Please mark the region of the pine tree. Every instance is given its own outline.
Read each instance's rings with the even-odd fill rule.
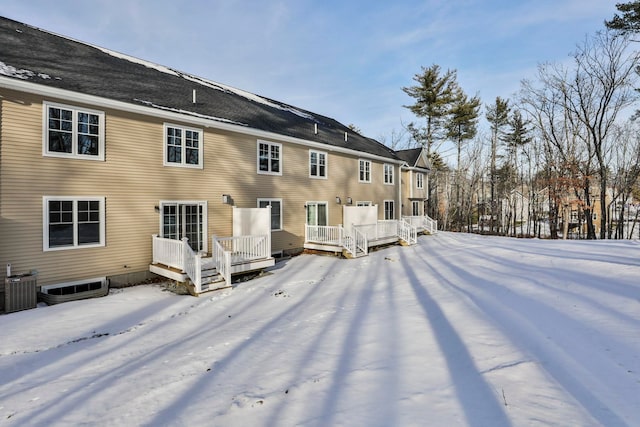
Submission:
[[[640,1],[636,0],[637,1],[631,1],[627,3],[619,3],[615,6],[622,15],[615,14],[612,20],[605,22],[606,27],[612,30],[620,32],[622,34],[633,34],[640,33]]]
[[[426,122],[424,128],[411,124],[409,126],[414,137],[421,138],[417,141],[426,148],[429,156],[431,155],[434,143],[444,138],[444,128],[451,106],[454,101],[458,87],[456,70],[448,70],[443,75],[439,66],[435,64],[428,68],[422,67],[422,72],[415,75],[413,79],[418,85],[401,88],[405,93],[415,99],[415,103],[404,107],[409,109],[418,117],[424,118]]]

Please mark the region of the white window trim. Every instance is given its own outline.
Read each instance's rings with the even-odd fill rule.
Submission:
[[[365,159],[358,159],[358,167],[357,171],[358,175],[358,182],[363,183],[371,183],[372,165],[372,164],[371,160]],[[361,179],[360,168],[362,162],[369,165],[368,172],[368,179]]]
[[[202,129],[195,128],[171,123],[164,123],[163,130],[163,166],[197,169],[203,169],[204,143],[204,134]],[[168,128],[174,128],[182,130],[183,134],[182,141],[182,153],[181,157],[182,159],[181,163],[171,162],[168,161],[167,156],[168,149],[167,144]],[[185,135],[186,131],[195,132],[199,134],[198,159],[198,164],[189,164],[185,163],[186,155],[186,137]]]
[[[256,149],[256,169],[258,174],[267,175],[282,176],[283,166],[283,152],[282,145],[283,144],[264,140],[257,140]],[[279,147],[279,171],[275,172],[271,171],[271,163],[269,162],[269,171],[262,171],[260,168],[260,144],[265,144],[270,147],[275,146]],[[271,152],[271,148],[269,148],[269,153]]]
[[[416,188],[419,189],[424,189],[424,173],[420,172],[417,172],[416,175]]]
[[[105,196],[72,197],[62,196],[43,196],[43,251],[47,252],[52,251],[70,250],[103,247],[106,245],[105,240],[105,222],[106,218],[105,207]],[[74,236],[74,244],[69,246],[49,247],[49,201],[72,201],[74,205],[73,212]],[[99,243],[87,244],[78,245],[77,240],[77,222],[78,218],[77,201],[99,201],[100,240]]]
[[[384,220],[391,220],[396,219],[396,214],[395,210],[396,208],[395,204],[395,200],[389,199],[383,201],[383,210]],[[387,206],[388,202],[392,204],[392,207],[391,211],[393,215],[392,218],[387,218]]]
[[[105,113],[102,111],[62,104],[48,101],[43,101],[43,124],[42,128],[43,136],[43,143],[42,152],[43,156],[50,157],[68,158],[99,161],[104,161],[105,157]],[[73,111],[72,140],[72,153],[66,153],[49,151],[49,107],[64,109]],[[99,120],[98,124],[99,128],[98,139],[98,155],[77,154],[78,149],[77,144],[78,140],[77,119],[78,112],[87,113],[97,115]]]
[[[207,254],[208,250],[208,202],[205,200],[160,200],[159,203],[160,216],[159,219],[159,227],[158,236],[163,236],[163,225],[164,227],[163,209],[164,205],[199,205],[203,206],[202,232],[203,245],[202,252]]]
[[[327,221],[327,225],[330,224],[330,219],[329,214],[330,216],[329,202],[327,201],[309,201],[305,202],[305,210],[310,209],[308,208],[312,205],[318,206],[323,205],[325,206],[325,212]],[[307,223],[307,216],[305,211],[305,225],[310,225],[308,224]]]
[[[327,152],[310,149],[309,152],[309,177],[315,179],[328,179],[328,156]],[[319,161],[320,155],[324,156],[325,161],[324,165],[325,169],[325,174],[323,175],[312,175],[311,170],[311,157],[312,153],[314,153],[318,155],[318,163],[317,167],[318,173],[320,169],[319,166]]]
[[[394,185],[395,181],[395,169],[392,164],[386,163],[384,164],[383,165],[383,181],[385,185]],[[389,170],[389,173],[386,172]]]
[[[412,209],[411,215],[414,216],[420,216],[420,208],[419,201],[411,201],[411,211]],[[417,206],[417,210],[416,208]]]
[[[279,202],[280,204],[280,223],[279,228],[275,229],[272,228],[271,231],[283,231],[283,199],[279,198],[258,198],[257,201],[257,207],[260,208],[260,202],[269,202],[269,207],[270,205],[272,210],[273,210],[273,206],[272,206],[271,202]]]

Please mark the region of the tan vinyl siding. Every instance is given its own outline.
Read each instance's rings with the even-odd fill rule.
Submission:
[[[281,159],[282,176],[257,174],[257,137],[203,127],[203,169],[163,166],[163,120],[55,99],[46,100],[105,112],[105,161],[97,161],[43,156],[42,104],[44,100],[40,97],[2,90],[0,94],[0,268],[0,280],[4,280],[6,262],[12,263],[14,272],[39,271],[39,284],[43,285],[147,270],[152,257],[151,235],[159,232],[160,214],[154,209],[163,200],[207,201],[209,251],[211,235],[228,236],[232,233],[232,207],[222,203],[222,194],[229,194],[237,207],[256,207],[258,198],[282,198],[283,230],[272,233],[273,251],[298,249],[304,245],[305,203],[309,201],[327,201],[330,225],[342,224],[342,206],[334,202],[337,195],[345,204],[348,196],[354,201],[367,200],[378,205],[379,219],[383,218],[383,200],[397,199],[399,170],[395,164],[395,186],[383,185],[383,162],[372,160],[371,184],[358,183],[358,157],[335,153],[327,148],[327,179],[309,178],[309,147],[275,140],[282,144]],[[43,251],[43,196],[105,196],[105,247]]]

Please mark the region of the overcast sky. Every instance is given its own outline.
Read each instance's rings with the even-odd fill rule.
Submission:
[[[404,106],[413,102],[400,88],[414,84],[412,78],[422,67],[437,64],[443,69],[457,69],[460,86],[470,95],[479,94],[484,105],[492,103],[496,97],[510,98],[518,90],[521,79],[533,77],[539,62],[566,62],[571,51],[588,36],[604,28],[603,20],[612,18],[617,0],[337,0],[182,0],[1,0],[0,15],[63,35],[151,61],[281,101],[355,125],[367,136],[389,141],[391,133],[416,118]]]

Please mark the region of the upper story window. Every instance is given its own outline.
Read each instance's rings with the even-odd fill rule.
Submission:
[[[47,251],[51,250],[70,249],[86,247],[96,247],[105,245],[105,197],[50,197],[44,196],[43,201],[43,250]]]
[[[278,143],[267,142],[258,140],[258,161],[257,169],[258,173],[263,174],[282,175],[281,160],[282,145]]]
[[[384,183],[387,184],[393,184],[394,182],[394,169],[393,165],[389,164],[384,164],[384,170],[383,168],[384,178]]]
[[[311,177],[320,178],[327,178],[327,153],[311,150],[309,152],[309,173]]]
[[[202,162],[203,140],[201,130],[182,127],[180,126],[165,124],[164,129],[164,165],[200,168],[203,167]]]
[[[104,160],[104,112],[45,102],[44,107],[44,134],[43,155],[55,157],[66,157],[96,160]]]
[[[419,189],[423,189],[424,187],[424,174],[419,172],[420,173],[416,173],[416,187]]]
[[[359,182],[367,182],[367,183],[371,182],[371,161],[367,160],[360,159],[359,162]]]

